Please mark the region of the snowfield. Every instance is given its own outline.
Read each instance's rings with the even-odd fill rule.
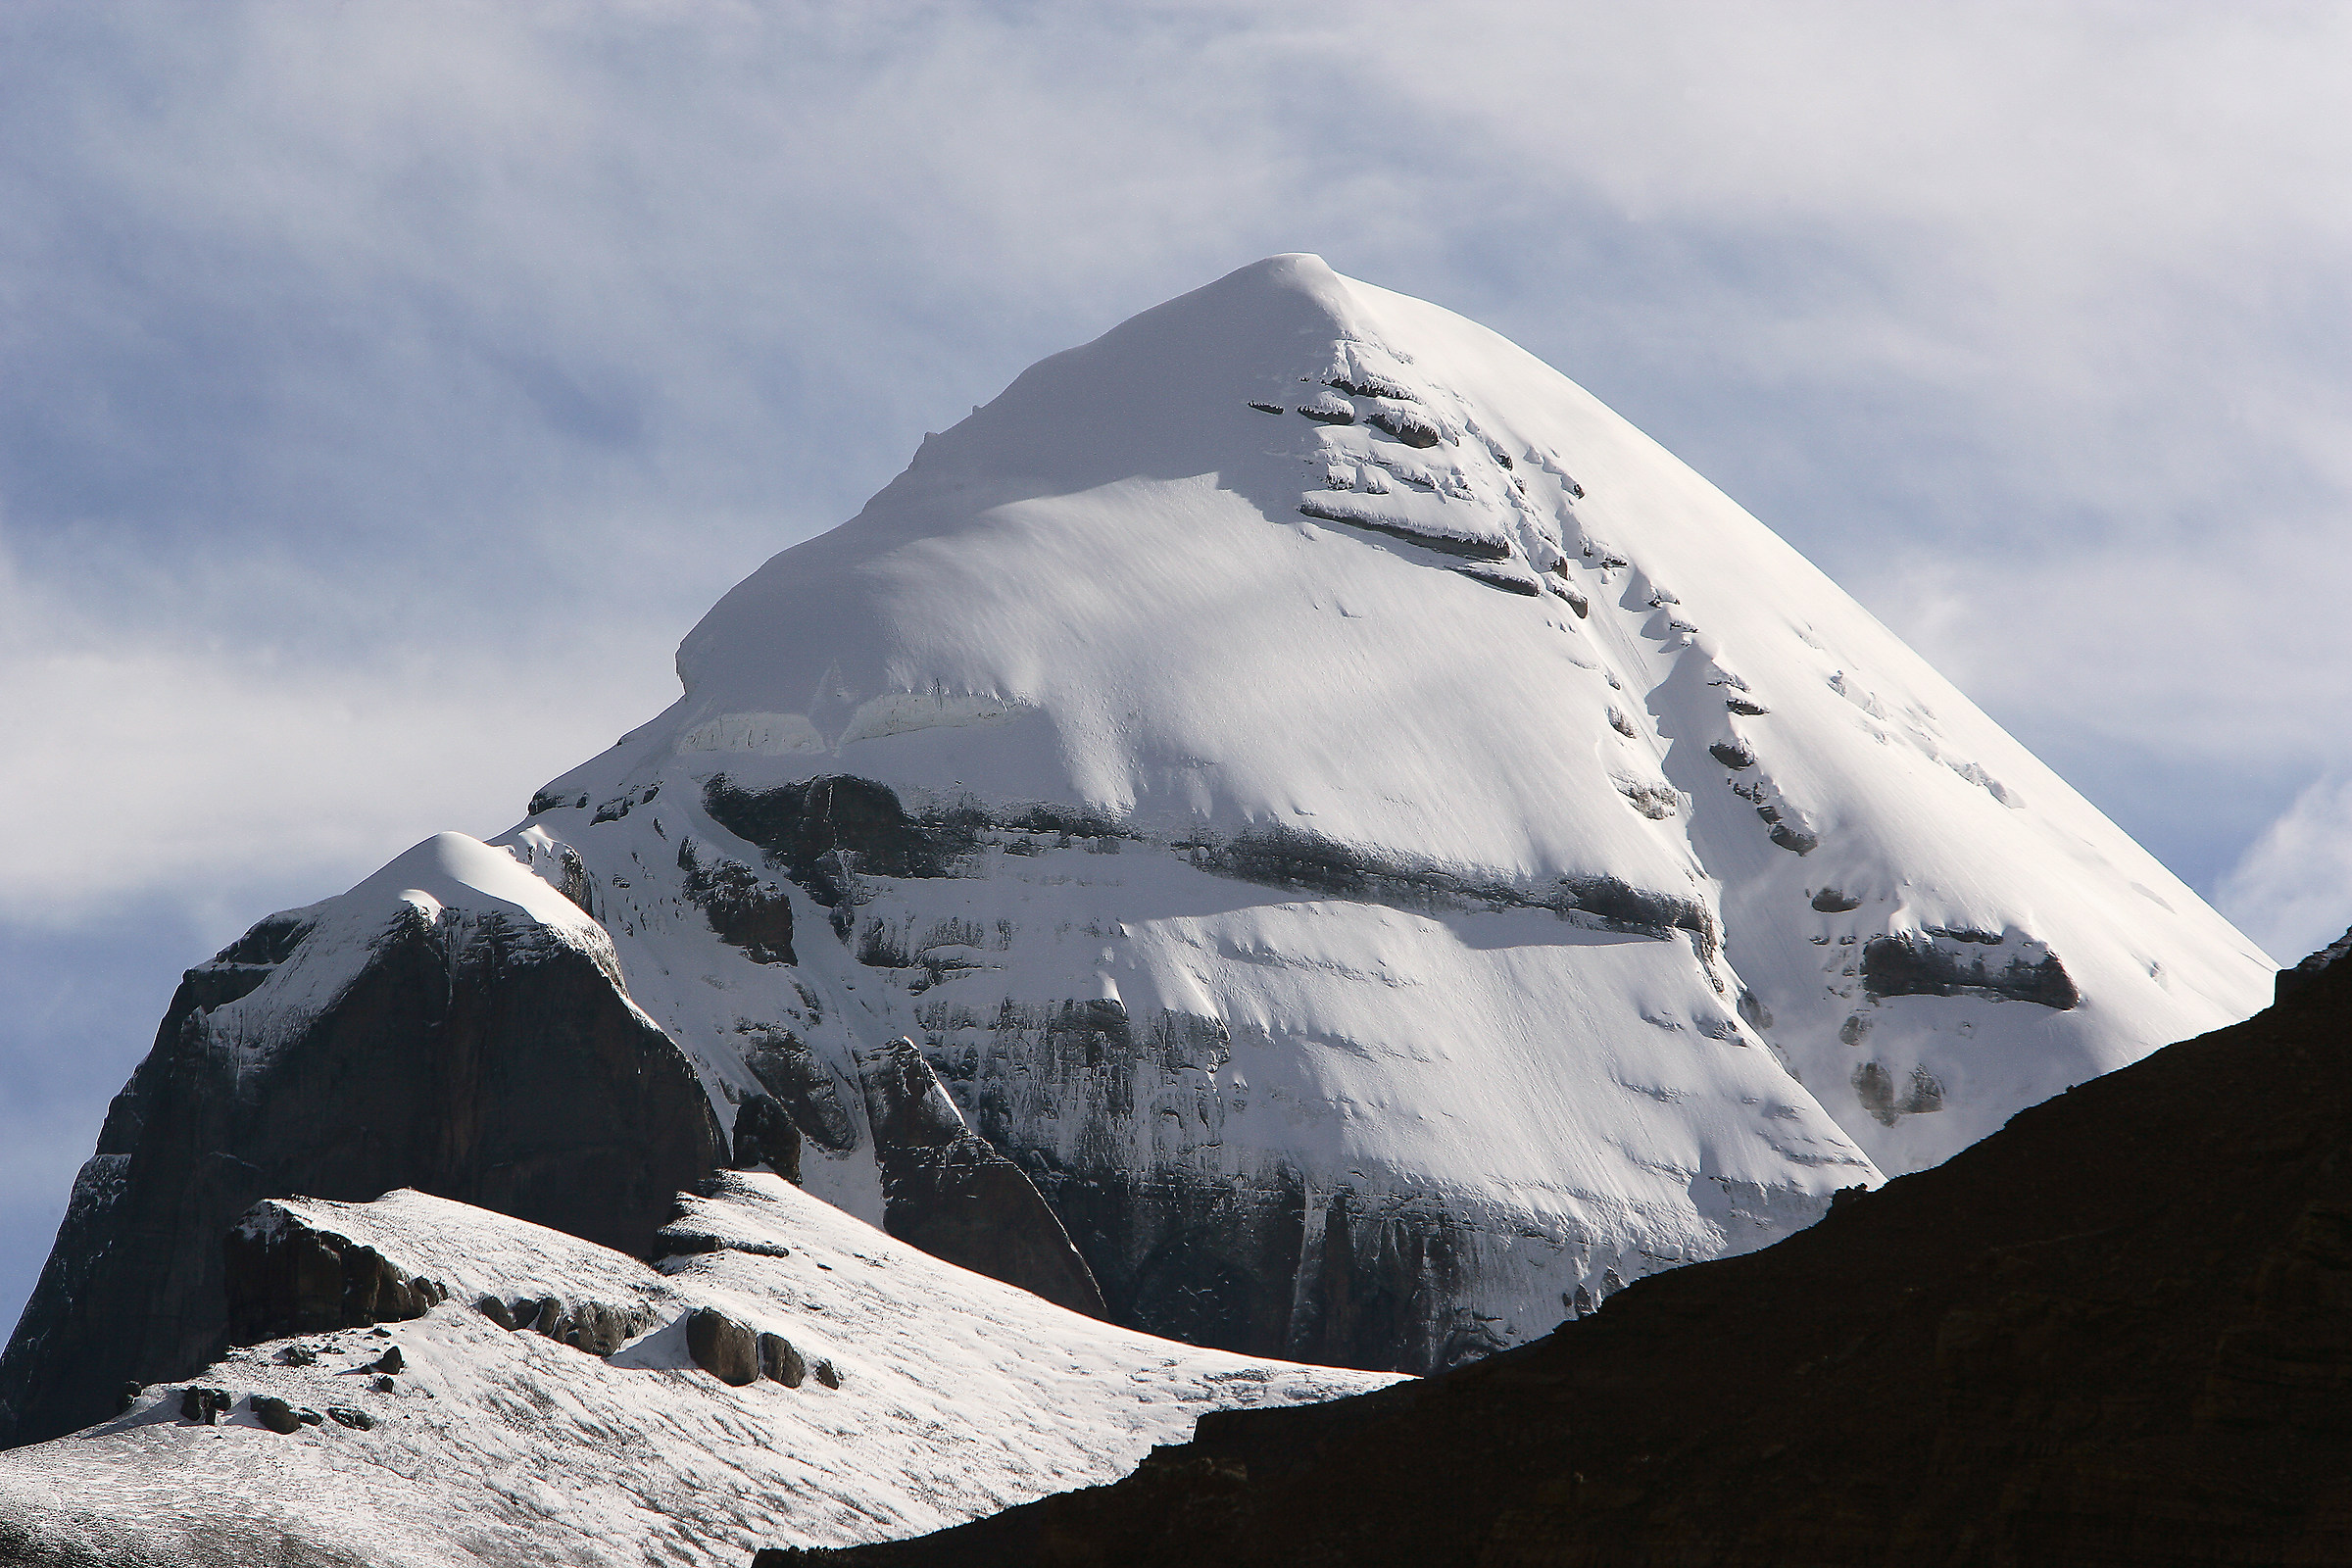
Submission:
[[[557,1232],[405,1190],[365,1205],[286,1200],[283,1210],[444,1284],[450,1298],[416,1320],[284,1339],[238,1350],[185,1382],[144,1390],[125,1416],[74,1436],[0,1455],[1,1558],[141,1565],[227,1563],[743,1565],[759,1544],[834,1544],[907,1536],[1126,1472],[1152,1444],[1185,1441],[1202,1409],[1328,1398],[1388,1384],[1391,1377],[1254,1360],[1160,1341],[1077,1315],[906,1247],[768,1175],[729,1173],[718,1198],[688,1200],[684,1224],[727,1244],[655,1268]],[[840,1384],[727,1386],[690,1361],[682,1320],[695,1307],[715,1307],[750,1327],[786,1336],[809,1365],[828,1360]],[[647,1309],[659,1324],[607,1358],[496,1324],[472,1303],[482,1295]],[[365,1431],[325,1418],[282,1437],[256,1418],[254,1394],[316,1412],[364,1411]],[[220,1387],[234,1404],[217,1427],[180,1417],[184,1386]],[[393,1345],[405,1363],[396,1376],[370,1370]]]

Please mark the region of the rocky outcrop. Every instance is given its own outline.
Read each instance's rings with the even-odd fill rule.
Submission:
[[[969,823],[917,821],[889,787],[863,778],[830,775],[761,791],[744,790],[721,773],[707,784],[702,804],[712,819],[764,852],[769,862],[830,910],[856,902],[856,879],[860,873],[896,877],[946,876],[976,845]]]
[[[763,1166],[797,1184],[800,1179],[802,1134],[788,1111],[770,1095],[746,1096],[738,1105],[732,1139],[732,1165],[738,1169],[756,1169]]]
[[[2001,948],[2005,938],[1991,933],[1952,930],[1875,938],[1864,944],[1860,968],[1865,988],[1875,998],[1909,995],[1951,996],[1966,992],[1979,992],[2037,1004],[2059,1011],[2079,1006],[2082,995],[2056,954],[2028,938],[1996,967],[1973,947]]]
[[[224,1246],[224,1280],[227,1302],[227,1342],[249,1346],[283,1337],[417,1318],[448,1298],[447,1289],[432,1278],[416,1276],[374,1249],[316,1227],[283,1206],[266,1200],[229,1231]]]
[[[261,1199],[298,1194],[360,1201],[409,1186],[531,1220],[637,1254],[648,1252],[677,1192],[723,1161],[726,1144],[690,1063],[619,990],[608,956],[514,908],[470,911],[404,904],[371,938],[317,929],[318,909],[271,917],[183,980],[148,1056],[114,1103],[35,1292],[0,1364],[0,1445],[19,1445],[71,1431],[110,1414],[124,1382],[158,1383],[205,1364],[228,1331],[229,1285],[221,1236]],[[256,991],[289,963],[315,973],[337,955],[303,952],[306,942],[355,941],[363,957],[327,996],[277,1004]],[[240,1310],[322,1314],[345,1283],[289,1263],[297,1283],[245,1297]]]
[[[2282,1004],[2294,997],[2352,951],[2352,930],[2328,946],[2310,955],[2293,966],[2279,969],[2274,978],[2275,1001]]]
[[[1031,1291],[1054,1303],[1095,1316],[1105,1315],[1101,1290],[1062,1224],[1024,1172],[969,1128],[927,1060],[909,1039],[900,1039],[872,1053],[860,1063],[865,1102],[883,1183],[885,1230],[930,1253]]]
[[[509,1332],[534,1331],[551,1340],[591,1355],[608,1356],[657,1322],[655,1310],[643,1300],[620,1304],[596,1299],[570,1298],[553,1294],[537,1297],[520,1297],[508,1300],[496,1295],[485,1295],[476,1301],[477,1310]]]
[[[1548,1339],[1443,1377],[1311,1408],[1205,1414],[1190,1444],[1161,1448],[1118,1485],[1055,1497],[922,1540],[838,1552],[762,1551],[761,1568],[822,1562],[844,1568],[1073,1568],[1079,1564],[1700,1565],[2070,1563],[2080,1568],[2339,1562],[2352,1552],[2352,966],[2320,964],[2270,1013],[2168,1050],[2035,1107],[1939,1167],[1841,1199],[1820,1224],[1767,1250],[1652,1276]]]

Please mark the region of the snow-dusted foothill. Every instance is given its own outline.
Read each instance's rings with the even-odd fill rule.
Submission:
[[[628,998],[611,939],[581,908],[504,851],[447,832],[417,845],[346,894],[270,917],[182,980],[152,1052],[112,1105],[95,1153],[80,1173],[55,1247],[0,1364],[0,1445],[49,1438],[104,1416],[122,1383],[176,1376],[211,1356],[226,1325],[223,1236],[257,1200],[295,1193],[361,1201],[402,1185],[423,1187],[639,1254],[650,1250],[679,1192],[727,1159],[727,1142],[691,1062]]]
[[[416,1317],[294,1334],[238,1349],[189,1377],[136,1392],[123,1414],[80,1434],[0,1455],[0,1557],[148,1568],[194,1563],[365,1563],[376,1568],[562,1562],[601,1568],[656,1562],[741,1566],[760,1544],[834,1544],[906,1536],[1125,1472],[1154,1444],[1184,1441],[1201,1410],[1328,1398],[1384,1385],[1387,1376],[1259,1361],[1156,1340],[1091,1319],[930,1257],[764,1174],[735,1173],[690,1200],[669,1234],[690,1251],[655,1267],[560,1232],[410,1191],[360,1205],[294,1200],[263,1205],[246,1228],[286,1227],[374,1255],[444,1295]],[[697,1318],[749,1331],[754,1375],[728,1381],[698,1364],[688,1342]],[[626,1336],[582,1347],[579,1323],[622,1325]]]

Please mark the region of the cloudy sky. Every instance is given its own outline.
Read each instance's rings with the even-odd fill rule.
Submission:
[[[177,975],[267,911],[328,895],[435,828],[503,831],[538,785],[668,702],[674,643],[714,597],[767,556],[849,515],[937,430],[1039,358],[1261,255],[1294,249],[1484,320],[1580,379],[1797,545],[2275,955],[2292,959],[2352,922],[2352,10],[2325,5],[1899,4],[805,5],[630,0],[493,4],[15,1],[0,11],[0,787],[14,830],[0,838],[0,1327],[14,1320],[109,1098],[146,1048]]]

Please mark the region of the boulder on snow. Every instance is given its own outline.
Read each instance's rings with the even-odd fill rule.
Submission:
[[[295,1408],[283,1398],[266,1395],[253,1395],[249,1400],[249,1407],[258,1421],[269,1430],[284,1435],[296,1432],[303,1423]]]
[[[213,1387],[189,1386],[183,1393],[180,1408],[181,1419],[193,1422],[200,1421],[207,1425],[216,1425],[220,1416],[228,1412],[231,1407],[231,1400],[226,1391]]]
[[[761,1375],[788,1388],[799,1388],[808,1374],[808,1364],[799,1350],[784,1337],[770,1333],[760,1333],[758,1338],[758,1351]]]
[[[759,1342],[753,1330],[718,1310],[707,1307],[694,1309],[686,1320],[688,1352],[696,1364],[729,1386],[745,1387],[760,1379],[761,1368]]]

